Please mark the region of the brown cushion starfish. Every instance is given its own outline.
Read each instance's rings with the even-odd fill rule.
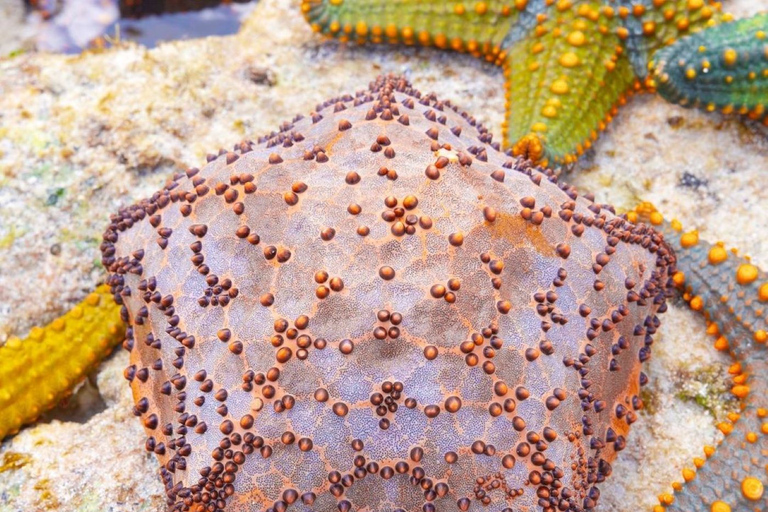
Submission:
[[[170,511],[396,510],[593,511],[599,500],[598,484],[611,474],[611,464],[640,408],[641,364],[648,357],[675,259],[657,232],[643,224],[635,225],[558,181],[551,173],[501,153],[485,129],[449,103],[417,93],[405,80],[388,76],[373,83],[370,90],[326,102],[307,118],[298,118],[256,144],[245,142],[211,159],[207,166],[177,175],[164,190],[113,217],[102,248],[112,289],[130,326],[125,346],[132,354],[126,373],[148,436],[146,447],[159,457]]]

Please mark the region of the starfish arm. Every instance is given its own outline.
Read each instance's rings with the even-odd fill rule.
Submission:
[[[302,12],[315,31],[346,41],[352,40],[358,42],[422,44],[468,52],[477,56],[485,55],[491,60],[498,58],[503,40],[528,2],[521,0],[511,3],[498,0],[475,2],[428,0],[302,0]]]
[[[621,26],[617,31],[626,46],[630,60],[637,76],[644,80],[648,74],[648,64],[651,57],[657,50],[674,42],[679,38],[730,19],[729,15],[723,14],[719,2],[703,0],[619,0],[616,12],[621,21]]]
[[[692,467],[685,468],[682,473],[684,484],[673,483],[676,492],[671,495],[661,495],[661,503],[654,512],[673,512],[708,511],[719,512],[756,511],[765,512],[768,493],[764,490],[768,483],[765,468],[768,463],[768,426],[768,399],[768,387],[765,380],[768,364],[767,352],[763,350],[759,358],[753,358],[748,365],[743,364],[737,367],[743,372],[735,376],[741,384],[734,385],[734,390],[739,389],[749,393],[743,401],[741,413],[729,415],[729,420],[717,426],[727,436],[718,447],[706,446],[702,457],[694,459]]]
[[[767,123],[766,110],[768,103],[768,12],[750,18],[723,24],[680,40],[673,45],[658,52],[654,57],[653,74],[660,94],[670,101],[688,107],[699,107],[710,111],[719,110],[725,113],[738,113]]]
[[[109,286],[103,285],[63,316],[58,318],[43,328],[33,328],[26,339],[11,338],[0,349],[0,441],[7,435],[16,433],[21,426],[35,421],[40,414],[58,404],[87,373],[94,369],[124,337],[125,328],[121,321],[119,308],[112,299]]]
[[[766,346],[768,327],[765,312],[768,307],[768,275],[750,262],[725,249],[722,244],[710,244],[700,240],[696,231],[683,233],[678,221],[667,222],[657,213],[651,213],[650,222],[665,234],[665,240],[676,253],[678,271],[672,278],[693,310],[701,312],[708,321],[708,332],[716,336],[715,348],[729,350],[737,362],[731,367],[734,383],[732,391],[742,401],[740,414],[730,414],[728,420],[717,426],[726,436],[720,447],[705,447],[704,457],[694,460],[693,468],[683,469],[683,484],[673,483],[676,493],[659,496],[661,504],[653,512],[713,511],[724,512],[746,510],[764,511],[767,497],[768,475],[765,470],[768,464],[768,353]]]
[[[507,84],[507,117],[503,127],[504,142],[512,146],[515,154],[527,157],[545,166],[553,166],[575,161],[576,157],[588,148],[615,113],[616,107],[625,102],[626,94],[632,90],[635,78],[631,65],[620,45],[621,41],[616,33],[618,22],[613,10],[596,2],[573,5],[569,2],[560,1],[547,17],[543,15],[530,36],[509,47],[504,65]]]

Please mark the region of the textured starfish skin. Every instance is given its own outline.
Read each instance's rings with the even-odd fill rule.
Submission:
[[[86,374],[95,368],[124,337],[125,327],[119,316],[119,309],[112,300],[108,286],[100,286],[77,306],[43,328],[34,328],[26,339],[11,338],[0,349],[0,441],[7,435],[16,433],[20,427],[36,420],[42,413],[58,404]]]
[[[307,118],[298,118],[256,144],[245,142],[211,159],[207,166],[176,175],[163,191],[112,216],[102,249],[116,299],[125,306],[131,363],[125,372],[148,436],[146,448],[158,455],[171,511],[424,511],[428,512],[593,511],[599,500],[599,484],[612,473],[610,464],[643,403],[637,393],[645,380],[641,370],[665,305],[673,259],[657,233],[646,225],[634,225],[557,181],[553,174],[503,153],[472,117],[432,96],[422,96],[403,79],[382,76],[368,91],[327,101]]]
[[[701,312],[707,321],[709,333],[716,337],[715,348],[732,353],[736,362],[730,369],[734,382],[732,393],[742,400],[741,411],[717,427],[727,436],[718,447],[705,447],[703,458],[694,460],[693,468],[683,469],[683,484],[673,483],[675,494],[660,496],[661,504],[653,511],[765,512],[768,508],[768,424],[768,349],[768,274],[720,244],[710,244],[699,239],[696,231],[683,233],[679,221],[666,222],[648,203],[637,208],[639,214],[664,233],[665,239],[675,251],[679,272],[672,278],[693,310]]]
[[[654,56],[652,67],[654,79],[660,94],[669,101],[688,107],[697,107],[712,111],[718,110],[727,113],[737,112],[753,119],[766,118],[765,108],[768,104],[768,12],[746,19],[727,23],[682,39],[677,43],[661,50]]]
[[[728,20],[730,16],[722,14],[718,3],[706,4],[701,0],[570,1],[566,0],[466,1],[350,0],[302,0],[304,16],[316,31],[346,41],[432,45],[472,54],[503,66],[506,80],[506,120],[503,126],[503,140],[516,154],[528,157],[542,165],[552,167],[573,162],[591,145],[632,93],[655,88],[648,71],[654,52],[686,35]],[[745,109],[759,119],[764,117],[766,83],[762,79],[752,83],[757,89],[748,95]],[[711,37],[740,51],[748,44],[741,40],[746,23],[714,33]],[[717,91],[714,104],[727,103],[733,89],[746,88],[738,74],[732,84]],[[665,91],[679,82],[674,77],[665,83]],[[765,25],[765,18],[757,17],[752,25]],[[682,97],[670,95],[672,101],[681,101]]]

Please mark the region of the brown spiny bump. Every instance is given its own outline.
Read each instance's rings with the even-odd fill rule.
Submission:
[[[682,511],[699,510],[716,512],[765,511],[768,504],[768,434],[768,349],[768,274],[734,250],[729,250],[721,243],[712,244],[700,239],[696,230],[685,231],[679,221],[666,222],[650,203],[637,206],[636,213],[661,231],[676,255],[676,269],[671,278],[692,309],[703,314],[708,323],[707,332],[713,336],[715,349],[730,352],[736,361],[729,371],[733,378],[732,393],[741,400],[741,410],[717,426],[726,437],[718,448],[709,447],[682,472],[683,484],[673,484],[674,494],[662,494],[656,510]]]
[[[675,262],[660,236],[647,225],[636,225],[583,197],[548,172],[501,152],[489,133],[468,114],[432,95],[422,95],[399,77],[381,77],[365,91],[324,102],[307,118],[299,117],[252,145],[235,160],[216,156],[194,176],[222,194],[208,194],[190,203],[184,193],[197,185],[182,175],[151,198],[115,214],[105,236],[104,260],[115,296],[127,306],[131,360],[126,373],[149,438],[145,446],[159,458],[170,511],[343,511],[594,510],[602,483],[640,408],[641,362],[647,359],[667,292],[667,271]],[[598,254],[612,255],[599,274],[603,286],[596,289],[594,267]],[[244,212],[233,216],[225,190],[236,190]],[[381,168],[397,169],[397,179],[381,179]],[[157,228],[168,228],[165,246],[157,245]],[[131,254],[145,250],[139,273]],[[299,196],[298,202],[284,200],[287,190]]]

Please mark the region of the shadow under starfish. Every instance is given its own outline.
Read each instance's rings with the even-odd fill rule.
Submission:
[[[768,13],[731,23],[731,16],[721,12],[720,4],[694,0],[579,1],[567,0],[464,1],[302,0],[302,12],[315,31],[346,41],[434,46],[472,54],[503,67],[506,81],[506,118],[503,124],[503,141],[518,156],[527,157],[539,165],[554,167],[572,163],[593,143],[632,93],[658,91],[667,99],[685,106],[700,106],[710,111],[736,112],[768,123],[764,108],[768,100],[768,76],[765,32],[768,28]],[[682,37],[716,25],[716,28],[676,41]]]

